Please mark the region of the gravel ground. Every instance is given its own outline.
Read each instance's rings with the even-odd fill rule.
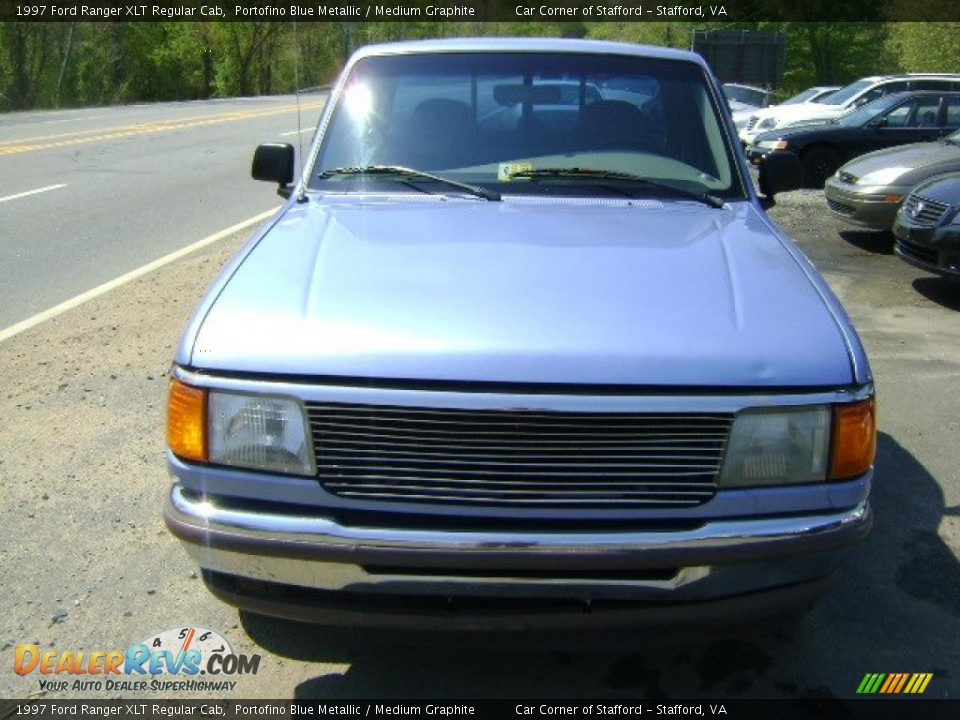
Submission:
[[[960,287],[924,274],[893,257],[889,235],[844,230],[826,213],[820,192],[797,192],[784,196],[771,214],[798,240],[844,302],[866,344],[877,380],[881,430],[874,500],[877,518],[871,538],[852,555],[832,591],[793,634],[739,634],[691,643],[653,646],[640,636],[612,649],[550,643],[550,650],[518,643],[509,649],[452,636],[417,638],[331,632],[244,617],[207,594],[190,561],[161,525],[160,510],[169,483],[163,459],[163,420],[167,372],[177,337],[203,287],[244,239],[233,237],[0,344],[0,480],[4,489],[3,522],[7,539],[0,547],[0,571],[6,596],[0,616],[1,684],[3,697],[44,696],[36,674],[21,678],[11,671],[14,645],[26,642],[54,650],[120,649],[166,628],[195,624],[222,630],[239,652],[264,654],[259,675],[240,678],[232,697],[324,697],[483,696],[824,697],[851,695],[865,672],[934,672],[927,696],[960,696],[960,451],[956,397],[960,388]],[[47,693],[46,697],[77,697],[77,693]]]

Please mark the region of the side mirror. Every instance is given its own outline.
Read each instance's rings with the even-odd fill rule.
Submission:
[[[290,191],[287,186],[293,182],[295,170],[295,153],[294,148],[291,144],[283,143],[268,143],[259,145],[256,149],[253,160],[251,171],[253,179],[278,183],[278,194],[284,197],[289,197]]]
[[[759,166],[759,185],[761,193],[765,196],[767,207],[772,206],[774,196],[779,193],[800,189],[803,181],[803,170],[799,158],[794,152],[775,150],[764,155]]]
[[[888,118],[886,116],[874,118],[869,124],[872,128],[877,129],[887,126],[888,122]]]

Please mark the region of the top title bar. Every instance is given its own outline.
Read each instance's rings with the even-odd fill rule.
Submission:
[[[805,22],[920,21],[934,22],[960,20],[960,4],[954,0],[855,0],[839,3],[834,0],[809,0],[800,4],[783,0],[725,0],[665,2],[633,0],[400,0],[393,2],[371,2],[363,0],[258,0],[251,2],[232,0],[160,0],[148,3],[87,0],[0,0],[0,21],[47,22],[65,22],[260,21],[264,20],[309,22],[458,21],[479,22],[508,21],[589,22],[673,22],[728,23],[770,21]]]

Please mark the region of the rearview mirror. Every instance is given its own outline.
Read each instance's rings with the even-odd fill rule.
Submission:
[[[251,171],[253,179],[278,183],[278,194],[288,198],[290,193],[287,187],[294,180],[295,162],[294,148],[291,144],[283,143],[268,143],[259,145],[256,149],[253,160]]]
[[[768,206],[772,205],[774,196],[778,193],[801,189],[803,179],[803,170],[798,156],[794,152],[775,150],[764,155],[759,166],[759,184],[761,193],[765,196]]]

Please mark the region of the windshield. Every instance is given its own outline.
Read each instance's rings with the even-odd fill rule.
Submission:
[[[310,180],[311,188],[346,192],[357,187],[396,190],[402,187],[396,178],[327,172],[338,168],[383,165],[411,168],[504,193],[599,193],[616,180],[602,183],[588,177],[559,176],[530,178],[527,171],[548,168],[608,170],[635,174],[691,191],[729,197],[744,195],[720,113],[703,71],[694,63],[624,56],[563,53],[429,53],[370,57],[358,61],[347,79],[322,140]]]
[[[833,93],[835,89],[818,87],[814,87],[803,91],[783,101],[781,104],[785,105],[792,104],[797,104],[810,101],[824,102],[824,99]]]
[[[824,104],[831,105],[842,105],[865,89],[872,86],[875,82],[868,80],[858,80],[840,89],[826,97],[818,101]]]
[[[810,88],[799,93],[781,102],[784,105],[801,103],[811,98],[816,96],[820,91],[816,88]]]
[[[834,120],[841,125],[849,127],[860,127],[879,115],[885,112],[899,102],[902,102],[902,98],[895,96],[888,96],[879,98],[848,113]]]
[[[756,107],[766,107],[769,93],[760,89],[751,88],[733,85],[724,85],[723,89],[728,100],[741,102]]]

